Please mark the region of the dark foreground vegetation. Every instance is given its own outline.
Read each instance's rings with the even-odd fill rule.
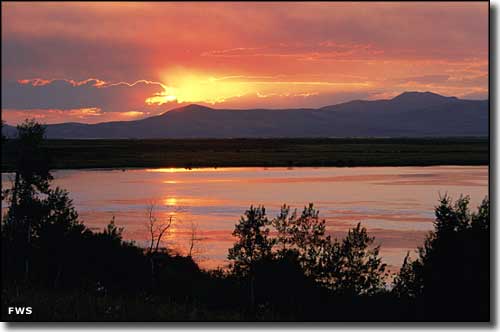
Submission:
[[[158,245],[165,226],[151,224],[151,245],[144,249],[122,240],[121,231],[112,221],[102,232],[92,232],[81,223],[65,190],[52,187],[46,150],[42,148],[44,127],[29,121],[18,128],[19,136],[14,187],[2,190],[2,198],[9,202],[9,208],[2,221],[2,320],[55,321],[218,321],[222,320],[309,321],[489,321],[490,317],[490,265],[489,200],[485,199],[475,212],[470,210],[468,197],[461,197],[455,202],[443,196],[435,210],[435,228],[413,260],[407,257],[400,271],[391,282],[373,239],[360,224],[349,231],[343,239],[333,239],[326,233],[325,224],[312,204],[297,212],[284,205],[278,216],[268,217],[264,207],[249,207],[234,228],[235,243],[228,253],[231,265],[227,270],[202,271],[191,257],[175,255]],[[28,306],[33,308],[32,316],[9,315],[7,309],[14,306]]]
[[[247,166],[270,167],[279,166],[283,167],[304,166],[420,166],[443,165],[487,165],[489,161],[489,146],[487,138],[371,138],[351,138],[345,139],[189,139],[133,140],[45,140],[41,147],[51,156],[50,169],[87,168],[163,167],[228,167]],[[18,140],[12,140],[2,148],[2,171],[14,171]]]

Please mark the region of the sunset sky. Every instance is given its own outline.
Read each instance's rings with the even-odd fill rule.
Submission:
[[[3,2],[2,7],[2,118],[11,124],[33,117],[45,123],[74,122],[93,123],[114,120],[132,120],[158,114],[188,103],[204,104],[216,108],[273,108],[318,107],[356,99],[379,99],[390,98],[404,91],[430,91],[450,96],[473,99],[486,99],[488,95],[488,2],[408,2],[366,3],[362,2],[270,3],[133,3],[51,3]]]

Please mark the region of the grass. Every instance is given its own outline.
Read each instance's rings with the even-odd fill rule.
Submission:
[[[157,296],[149,294],[123,295],[99,295],[88,291],[70,290],[61,290],[38,288],[34,289],[4,289],[1,298],[1,317],[3,321],[12,322],[234,322],[257,321],[276,322],[297,321],[325,321],[329,322],[364,321],[418,321],[417,307],[410,301],[397,299],[387,294],[378,296],[341,297],[326,296],[322,302],[301,303],[293,304],[289,307],[267,303],[259,305],[254,313],[248,311],[246,302],[231,306],[226,305],[219,307],[200,302],[189,296],[180,301],[166,296]],[[8,307],[32,307],[32,315],[8,315]]]
[[[51,157],[51,168],[56,169],[149,167],[226,167],[259,166],[268,167],[279,166],[283,167],[318,166],[420,166],[443,165],[489,165],[489,138],[351,138],[337,139],[166,139],[144,140],[47,140],[44,145]],[[2,144],[2,171],[13,170],[16,152],[15,140]]]
[[[4,291],[2,295],[1,316],[2,320],[12,322],[18,321],[33,322],[46,321],[50,322],[109,321],[140,321],[144,322],[165,321],[240,321],[244,318],[239,310],[225,308],[225,310],[209,308],[192,300],[187,299],[183,302],[177,302],[167,298],[149,295],[108,296],[92,294],[87,291],[83,291],[32,289],[34,290],[24,290],[17,294],[13,291]],[[32,307],[32,315],[20,315],[8,314],[8,307]]]

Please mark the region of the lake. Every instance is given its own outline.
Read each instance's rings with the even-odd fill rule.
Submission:
[[[447,193],[457,199],[460,194],[471,195],[471,206],[475,209],[488,192],[488,166],[434,166],[430,167],[386,167],[258,168],[209,168],[191,169],[175,168],[108,170],[99,169],[54,171],[54,184],[69,191],[80,217],[87,226],[94,230],[103,229],[114,215],[117,225],[124,228],[123,237],[144,246],[148,238],[146,229],[147,207],[153,203],[157,219],[162,221],[172,218],[173,223],[164,245],[184,255],[188,249],[193,227],[197,229],[198,240],[194,256],[201,266],[208,268],[227,265],[227,250],[234,241],[231,235],[235,224],[250,205],[265,205],[269,218],[275,217],[281,205],[286,204],[300,210],[311,201],[319,209],[321,218],[326,219],[328,232],[337,237],[343,237],[350,228],[361,222],[380,245],[384,261],[393,270],[399,267],[407,251],[413,252],[423,241],[426,234],[433,229],[434,207],[438,202],[439,196]],[[2,173],[2,188],[11,186],[12,174]]]

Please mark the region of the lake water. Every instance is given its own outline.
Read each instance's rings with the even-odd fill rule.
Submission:
[[[227,250],[234,241],[231,235],[235,224],[250,205],[264,205],[270,218],[276,216],[281,205],[286,204],[299,210],[312,201],[320,212],[320,217],[326,219],[328,232],[342,238],[349,228],[361,222],[381,246],[381,253],[386,263],[395,270],[399,267],[407,251],[413,251],[422,243],[426,234],[433,229],[434,209],[440,195],[447,193],[457,199],[460,194],[471,195],[471,207],[476,207],[488,192],[488,166],[440,166],[432,167],[272,168],[207,168],[187,170],[178,168],[160,169],[92,170],[64,170],[54,171],[54,184],[68,190],[84,223],[92,229],[103,229],[114,215],[118,227],[124,227],[124,237],[143,246],[147,241],[146,222],[147,205],[155,204],[158,221],[173,217],[173,224],[164,245],[182,253],[186,253],[190,240],[192,225],[196,225],[199,240],[195,257],[201,266],[208,268],[226,265]],[[12,174],[2,173],[2,188],[10,187]]]

